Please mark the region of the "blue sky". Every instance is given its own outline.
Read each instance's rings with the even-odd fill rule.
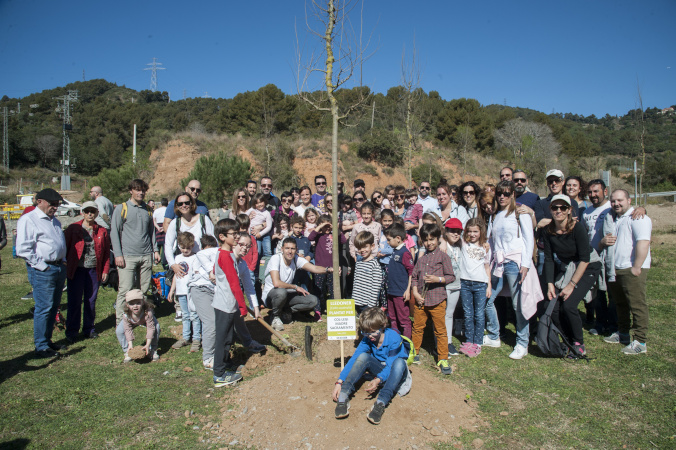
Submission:
[[[376,53],[363,65],[363,82],[379,93],[400,84],[402,48],[412,49],[414,38],[422,68],[422,86],[426,91],[437,90],[445,100],[462,97],[475,98],[485,105],[496,103],[535,109],[544,112],[570,112],[587,115],[621,115],[637,106],[637,79],[642,90],[644,106],[666,107],[676,103],[676,1],[575,0],[563,1],[386,1],[364,0],[364,29],[373,35],[371,48]],[[217,1],[190,2],[169,0],[104,1],[0,0],[0,96],[20,97],[83,79],[101,78],[138,90],[150,88],[150,71],[142,71],[154,56],[166,69],[158,73],[158,89],[170,92],[172,99],[205,96],[230,98],[240,92],[255,90],[272,82],[289,95],[295,92],[294,70],[295,22],[302,39],[308,39],[304,26],[305,2],[301,0]],[[353,24],[358,24],[359,4],[352,15]]]

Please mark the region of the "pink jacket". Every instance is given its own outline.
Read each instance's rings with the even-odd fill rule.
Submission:
[[[537,303],[544,299],[535,267],[531,267],[521,285],[521,293],[520,298],[522,315],[527,319],[533,316],[537,310]],[[521,252],[519,251],[506,254],[502,252],[496,252],[493,260],[494,266],[493,275],[499,278],[503,275],[505,260],[515,261],[520,268],[521,266]],[[498,295],[510,297],[511,293],[508,286],[504,284],[502,292]]]

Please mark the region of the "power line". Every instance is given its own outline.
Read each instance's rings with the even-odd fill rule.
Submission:
[[[151,70],[151,85],[150,90],[153,92],[157,91],[157,70],[167,70],[163,67],[157,67],[163,64],[157,62],[157,58],[153,58],[153,62],[146,65],[151,66],[143,69],[144,70]]]
[[[70,149],[69,132],[72,131],[72,123],[70,111],[71,109],[71,102],[78,102],[78,90],[69,90],[67,95],[59,97],[55,97],[58,105],[56,111],[63,115],[63,145],[61,165],[62,165],[61,190],[70,190],[70,170],[72,165],[70,162]]]

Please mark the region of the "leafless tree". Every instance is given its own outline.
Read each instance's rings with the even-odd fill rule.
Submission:
[[[636,194],[636,204],[638,204],[640,199],[643,197],[643,183],[644,177],[646,156],[645,147],[645,136],[646,132],[645,121],[645,111],[643,107],[642,96],[639,80],[637,78],[637,92],[638,112],[636,112],[635,117],[637,132],[637,139],[640,150],[639,156],[641,163],[641,167],[638,182],[638,191]]]
[[[41,135],[36,138],[35,144],[37,148],[40,161],[45,168],[49,163],[56,157],[58,149],[60,148],[60,141],[55,136],[51,135]]]
[[[417,51],[414,40],[412,55],[409,62],[406,61],[405,47],[402,53],[401,73],[402,85],[404,89],[405,122],[407,137],[407,145],[406,149],[408,172],[408,187],[411,188],[412,178],[412,164],[413,154],[416,147],[416,139],[421,130],[420,123],[416,120],[417,110],[419,105],[422,92],[420,86],[421,72],[419,62],[417,58]]]
[[[318,40],[321,45],[309,53],[305,52],[296,33],[296,63],[297,70],[296,79],[298,96],[317,110],[330,112],[332,117],[332,190],[337,196],[338,188],[338,123],[344,121],[352,114],[359,110],[367,101],[371,92],[367,89],[358,89],[357,97],[346,105],[340,105],[336,96],[337,91],[346,86],[357,70],[361,70],[363,62],[369,57],[366,53],[370,39],[362,45],[361,31],[358,39],[350,21],[350,13],[357,4],[355,0],[312,0],[309,11],[305,18],[307,32],[311,38]],[[337,269],[339,265],[339,240],[338,215],[337,208],[332,216],[333,267]],[[335,298],[341,298],[339,270],[335,270],[333,276],[334,294]]]

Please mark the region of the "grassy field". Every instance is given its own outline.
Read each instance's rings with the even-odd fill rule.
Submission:
[[[162,359],[159,363],[122,364],[122,353],[114,335],[113,290],[102,290],[97,305],[99,339],[83,341],[71,346],[62,358],[53,361],[33,359],[32,320],[28,311],[33,302],[18,299],[29,290],[22,261],[12,260],[8,248],[1,251],[3,268],[0,272],[0,393],[0,448],[37,448],[166,447],[170,448],[205,447],[190,417],[218,419],[225,390],[214,391],[210,372],[202,370],[199,357],[186,351],[169,351],[174,340],[168,328],[175,325],[170,305],[165,304],[157,311],[163,331],[160,343]],[[601,337],[587,336],[586,346],[593,361],[576,362],[538,357],[535,352],[520,362],[506,358],[512,348],[486,349],[479,358],[454,357],[455,373],[450,379],[473,392],[470,401],[478,405],[477,412],[488,425],[440,447],[456,448],[469,447],[480,438],[487,448],[523,447],[530,448],[676,448],[676,395],[676,346],[674,282],[676,263],[672,256],[676,245],[653,246],[653,267],[649,275],[650,335],[648,355],[631,357],[621,354],[620,347],[603,343]],[[61,331],[54,335],[57,342],[64,337]],[[292,336],[299,343],[303,339]]]

